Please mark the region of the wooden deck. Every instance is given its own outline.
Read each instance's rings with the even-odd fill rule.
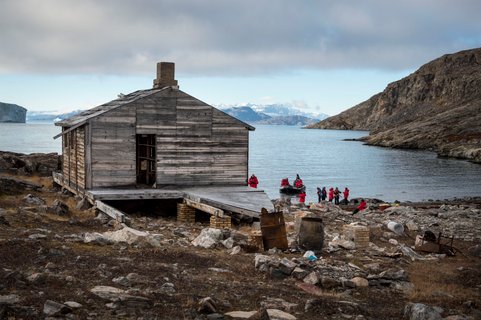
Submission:
[[[274,210],[273,204],[267,195],[263,190],[239,186],[241,187],[200,187],[183,189],[185,198],[198,202],[204,203],[223,210],[258,218],[262,208],[266,208],[269,211]]]
[[[183,188],[145,189],[102,189],[86,190],[86,196],[93,202],[107,200],[134,200],[157,199],[188,199],[196,202],[205,204],[225,211],[248,216],[258,218],[262,208],[266,208],[269,211],[274,209],[272,202],[263,190],[240,186],[238,187],[226,186],[224,187],[207,187]]]
[[[92,204],[93,203],[111,200],[138,200],[161,199],[186,199],[220,209],[226,212],[230,212],[251,217],[258,218],[263,207],[270,211],[274,210],[274,206],[265,192],[261,189],[255,189],[245,186],[217,186],[213,187],[209,186],[197,187],[192,187],[164,186],[156,189],[145,189],[131,188],[127,189],[109,188],[102,188],[82,191]],[[70,190],[72,192],[77,194],[76,190],[64,185],[64,181],[61,174],[55,173],[54,178],[55,182]]]

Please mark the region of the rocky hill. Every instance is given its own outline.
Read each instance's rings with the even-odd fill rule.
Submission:
[[[424,65],[412,74],[398,81],[389,84],[384,91],[373,96],[369,99],[337,115],[310,126],[309,128],[329,129],[370,130],[370,135],[362,139],[368,144],[389,147],[401,148],[424,149],[436,151],[439,155],[467,159],[481,163],[481,48],[477,48],[443,56]]]
[[[0,123],[25,123],[26,121],[26,115],[27,109],[24,108],[15,104],[12,104],[0,102]]]

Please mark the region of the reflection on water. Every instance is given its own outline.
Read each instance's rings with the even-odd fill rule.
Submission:
[[[316,187],[338,187],[342,190],[347,186],[351,191],[351,197],[364,197],[377,198],[387,201],[414,201],[471,196],[481,196],[481,165],[459,160],[438,158],[435,153],[424,151],[401,150],[367,146],[355,141],[343,141],[343,139],[357,138],[367,135],[367,132],[357,131],[322,130],[308,130],[297,127],[281,126],[258,126],[250,135],[250,166],[249,171],[256,174],[260,181],[259,188],[264,188],[271,198],[279,198],[278,190],[281,178],[288,177],[292,182],[298,172],[307,187],[307,201],[317,201]]]

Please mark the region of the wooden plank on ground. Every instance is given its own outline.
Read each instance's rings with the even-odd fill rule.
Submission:
[[[125,222],[125,214],[121,211],[111,206],[110,206],[99,200],[98,200],[94,202],[97,208],[97,209],[103,212],[112,218],[120,222]]]

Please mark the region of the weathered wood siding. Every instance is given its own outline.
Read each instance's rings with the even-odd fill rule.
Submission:
[[[132,186],[136,184],[136,145],[135,134],[136,112],[135,105],[129,104],[107,112],[97,117],[90,119],[91,150],[91,182],[92,188],[103,187]]]
[[[164,90],[106,112],[89,120],[88,135],[91,139],[86,158],[91,160],[87,167],[89,173],[87,178],[88,188],[131,186],[136,184],[136,134],[156,134],[156,177],[157,185],[246,185],[248,166],[248,130],[244,124],[199,100],[178,90]]]
[[[137,134],[155,134],[157,142],[157,185],[245,185],[247,178],[248,150],[248,131],[245,125],[199,100],[181,91],[162,91],[157,95],[142,99],[137,101]]]
[[[64,179],[69,186],[78,191],[83,191],[85,188],[85,137],[85,126],[82,126],[66,134],[62,137],[63,161],[63,175]]]

